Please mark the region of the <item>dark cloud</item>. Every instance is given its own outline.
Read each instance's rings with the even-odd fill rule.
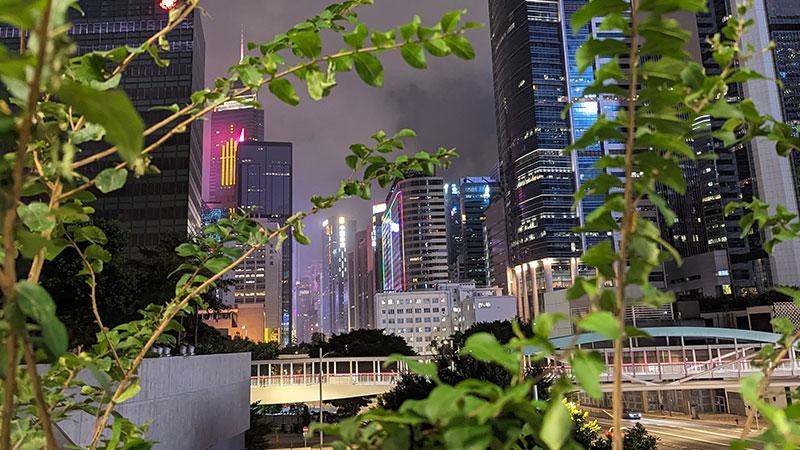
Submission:
[[[332,192],[348,171],[343,162],[349,144],[367,141],[378,129],[393,131],[402,128],[413,128],[420,134],[409,150],[434,149],[439,146],[457,147],[462,156],[444,175],[448,180],[463,176],[488,174],[496,163],[497,157],[488,31],[484,29],[470,33],[478,55],[475,61],[463,62],[452,57],[429,61],[429,69],[422,71],[407,67],[398,55],[385,56],[386,80],[382,90],[365,86],[354,74],[345,74],[329,98],[317,103],[304,97],[300,106],[292,108],[262,94],[266,112],[267,139],[294,142],[294,186],[295,208],[306,208],[308,196]],[[204,21],[207,55],[206,75],[208,80],[225,73],[225,69],[238,60],[240,28],[244,26],[247,41],[264,41],[322,10],[330,1],[304,0],[205,0],[204,4],[209,14]],[[454,9],[469,9],[467,20],[488,23],[486,0],[377,0],[375,6],[363,8],[362,18],[371,28],[390,28],[409,20],[418,13],[426,23],[436,22],[444,12]],[[370,205],[362,201],[351,200],[344,203],[331,214],[345,214],[355,217],[363,229],[369,222]],[[315,245],[298,251],[298,268],[302,269],[310,260],[320,258],[321,247]],[[323,217],[311,219],[307,230],[316,241]],[[342,44],[334,41],[330,47],[334,49]]]

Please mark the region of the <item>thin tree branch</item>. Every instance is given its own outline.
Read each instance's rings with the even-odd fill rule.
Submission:
[[[37,59],[30,85],[25,113],[18,128],[18,140],[15,156],[15,162],[12,174],[12,184],[3,223],[3,246],[5,254],[2,272],[0,276],[0,287],[4,295],[6,307],[13,305],[16,293],[15,286],[17,279],[15,255],[15,235],[14,230],[17,216],[16,208],[19,201],[24,178],[25,160],[28,145],[31,140],[34,116],[40,92],[40,87],[45,64],[52,3],[48,0],[42,12],[43,16],[37,30],[39,40]],[[6,336],[6,349],[8,360],[3,386],[5,390],[5,400],[2,409],[2,422],[0,434],[0,449],[10,449],[11,421],[14,411],[14,395],[16,391],[17,349],[16,327],[12,324]]]
[[[623,410],[622,387],[622,376],[623,342],[625,334],[624,318],[625,312],[625,278],[628,259],[627,250],[629,240],[634,228],[636,213],[636,207],[633,182],[637,100],[638,94],[639,40],[638,24],[639,0],[630,0],[631,17],[630,66],[627,107],[627,139],[625,149],[624,212],[620,236],[619,258],[617,262],[616,293],[616,313],[619,324],[619,335],[614,341],[613,378],[612,413],[612,419],[614,430],[612,437],[612,450],[623,450],[622,415]]]
[[[33,348],[27,336],[23,334],[23,346],[26,369],[29,375],[33,389],[36,408],[39,421],[43,429],[46,441],[46,448],[49,450],[58,450],[57,442],[53,433],[53,426],[50,419],[50,412],[43,394],[43,390],[37,369]]]

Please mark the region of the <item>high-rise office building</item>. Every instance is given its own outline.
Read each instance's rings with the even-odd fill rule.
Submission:
[[[372,245],[373,239],[372,235],[373,227],[356,232],[356,245],[349,255],[351,290],[350,294],[351,300],[351,317],[350,321],[352,329],[374,329],[375,261],[375,253]]]
[[[155,245],[166,235],[185,235],[198,229],[200,224],[202,149],[202,124],[195,124],[167,141],[151,154],[153,163],[162,173],[138,178],[130,177],[124,188],[108,194],[98,195],[98,199],[93,205],[97,210],[97,215],[118,219],[129,234],[128,241],[131,250],[143,245]],[[170,114],[152,107],[188,103],[191,93],[204,87],[204,68],[205,48],[200,15],[195,13],[167,35],[169,50],[163,56],[171,61],[168,67],[160,67],[149,57],[143,56],[135,59],[125,71],[119,86],[126,92],[146,123],[151,126]],[[73,26],[69,33],[76,43],[78,54],[106,50],[125,45],[137,47],[167,24],[169,14],[157,6],[158,2],[150,0],[80,0],[81,11],[70,11]],[[0,28],[0,42],[13,52],[19,49],[19,30],[4,24]],[[95,175],[111,165],[113,160],[87,166],[86,175]],[[81,145],[83,156],[109,147],[99,143]],[[152,134],[145,142],[152,142],[169,130],[161,130]]]
[[[347,332],[352,329],[350,308],[351,304],[350,292],[351,288],[351,279],[349,258],[351,251],[355,248],[356,222],[340,216],[327,218],[323,223],[322,242],[323,246],[322,277],[322,289],[320,307],[320,321],[321,330],[326,336]]]
[[[373,204],[371,221],[372,225],[372,230],[371,234],[374,266],[374,287],[376,292],[382,292],[383,290],[384,262],[383,257],[383,243],[382,220],[387,208],[386,203]]]
[[[319,332],[320,321],[319,318],[319,308],[321,291],[322,271],[321,263],[316,262],[309,265],[295,284],[295,300],[294,304],[295,312],[294,316],[295,320],[293,329],[295,333],[296,342],[304,342],[308,343],[312,342],[314,334]]]
[[[486,218],[485,225],[485,245],[489,263],[489,286],[498,287],[503,294],[508,294],[508,280],[510,277],[508,261],[507,239],[505,214],[502,197],[496,196],[492,201],[485,213]]]
[[[263,246],[250,255],[239,265],[232,272],[233,287],[228,297],[232,297],[232,303],[236,305],[248,305],[252,304],[263,305],[264,319],[263,341],[281,343],[287,340],[283,334],[282,287],[281,253],[270,246]],[[274,229],[279,225],[266,219],[256,219],[264,228]],[[259,340],[262,333],[258,332]],[[255,339],[256,334],[250,336]],[[256,333],[255,329],[250,333]]]
[[[264,137],[264,110],[246,106],[238,102],[232,101],[224,104],[211,113],[209,122],[210,132],[210,138],[207,145],[205,159],[203,193],[205,202],[211,207],[225,209],[234,209],[238,207],[237,200],[238,161],[240,146],[244,143],[252,141],[262,141]]]
[[[449,280],[454,282],[459,281],[459,255],[462,249],[463,236],[462,235],[462,219],[460,187],[457,183],[449,183],[445,185],[445,202],[447,235]]]
[[[668,264],[666,274],[669,287],[679,295],[696,296],[742,295],[763,291],[775,285],[794,285],[800,282],[800,246],[793,242],[778,245],[770,256],[763,249],[766,233],[757,230],[742,238],[739,223],[742,211],[726,216],[723,209],[730,202],[749,201],[756,197],[773,205],[781,204],[793,211],[797,210],[796,173],[789,162],[776,154],[774,146],[765,140],[758,139],[749,144],[726,148],[711,133],[723,124],[702,116],[695,123],[693,144],[698,154],[716,157],[684,163],[684,174],[687,180],[687,194],[683,195],[667,192],[666,196],[678,216],[678,222],[671,229],[663,228],[665,239],[672,243],[684,257],[682,265]],[[796,46],[791,39],[797,39],[797,21],[792,25],[792,17],[800,17],[796,3],[781,0],[758,0],[750,14],[755,24],[744,40],[756,48],[766,48],[771,37],[777,42],[773,53],[758,53],[747,64],[770,79],[779,78],[786,83],[783,90],[777,89],[772,81],[754,80],[730,87],[726,100],[734,103],[748,97],[755,102],[760,111],[793,123],[798,112],[794,99],[800,75]],[[683,21],[684,25],[697,30],[699,47],[691,49],[709,74],[718,74],[720,69],[713,57],[713,51],[707,39],[720,31],[736,6],[729,0],[708,1],[709,11]]]
[[[382,229],[383,239],[383,291],[406,291],[432,289],[439,283],[447,282],[449,277],[447,262],[447,235],[445,214],[444,183],[442,177],[430,177],[419,175],[411,175],[410,177],[395,183],[387,196],[387,209],[383,219]]]
[[[783,121],[793,127],[796,134],[800,134],[800,3],[790,0],[766,0],[768,25],[771,39],[775,44],[773,51],[776,75],[783,85],[780,90]],[[800,191],[800,156],[796,152],[792,154],[793,167],[796,178],[795,185]]]
[[[235,203],[237,207],[250,211],[254,217],[283,225],[292,212],[292,144],[283,142],[246,141],[238,145],[236,168],[237,178],[236,182]],[[287,239],[282,245],[279,253],[281,257],[280,264],[281,283],[276,296],[269,297],[279,303],[281,330],[281,344],[286,345],[291,341],[292,319],[292,276],[293,258],[292,251],[293,245],[291,239]]]
[[[461,179],[459,185],[460,196],[461,224],[461,244],[457,259],[458,271],[458,277],[456,281],[464,283],[474,283],[480,287],[491,286],[489,276],[489,260],[486,236],[486,213],[493,199],[499,195],[499,186],[496,180],[486,177],[470,177]]]
[[[594,80],[594,67],[579,73],[575,53],[588,36],[601,31],[598,23],[591,23],[574,34],[570,26],[572,16],[587,0],[549,0],[533,1],[511,0],[489,0],[498,140],[500,155],[500,182],[506,216],[509,264],[512,268],[509,288],[519,297],[522,318],[529,318],[541,311],[543,293],[568,287],[585,268],[578,262],[581,251],[609,237],[592,233],[578,234],[571,231],[602,203],[603,198],[587,197],[573,208],[574,194],[579,185],[595,177],[600,171],[592,166],[603,156],[620,152],[621,144],[606,141],[566,155],[564,149],[582,135],[603,113],[612,114],[619,108],[617,99],[583,95],[583,90]],[[562,116],[565,108],[570,102],[573,106]]]

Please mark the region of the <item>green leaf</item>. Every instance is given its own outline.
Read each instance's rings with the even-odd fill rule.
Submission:
[[[19,249],[23,256],[32,260],[38,254],[41,249],[46,248],[47,250],[46,259],[51,261],[63,251],[69,245],[68,241],[61,239],[46,239],[41,234],[22,229],[17,232],[17,241],[19,245]]]
[[[44,344],[50,356],[55,358],[66,352],[68,344],[68,337],[66,329],[56,316],[56,307],[49,293],[41,286],[23,279],[16,284],[16,291],[17,295],[16,302],[23,314],[39,324]]]
[[[401,55],[408,65],[414,68],[421,69],[427,68],[426,58],[422,46],[415,43],[410,43],[401,47]]]
[[[453,425],[446,427],[443,435],[447,448],[453,449],[474,450],[483,450],[491,447],[491,443],[493,436],[491,427],[487,424],[482,425],[470,424],[461,424],[459,425]]]
[[[362,23],[358,23],[352,32],[344,34],[343,38],[346,44],[355,49],[359,49],[363,47],[364,41],[368,34],[368,30],[366,26]]]
[[[511,352],[502,345],[499,342],[494,336],[488,333],[483,332],[472,335],[468,338],[461,352],[463,355],[467,355],[481,361],[495,363],[503,367],[511,373],[517,373],[520,368],[520,364],[517,355]]]
[[[437,366],[434,364],[426,362],[424,363],[403,355],[397,354],[393,354],[388,357],[384,363],[384,367],[396,362],[401,362],[405,363],[410,371],[418,375],[426,377],[438,382],[439,382]]]
[[[572,372],[580,385],[586,393],[595,399],[601,398],[603,394],[601,389],[600,380],[600,376],[603,372],[605,368],[605,364],[599,353],[595,351],[589,352],[581,352],[573,353],[571,362],[572,368]]]
[[[231,264],[231,259],[223,257],[219,257],[217,258],[213,258],[205,262],[203,266],[207,268],[211,271],[215,273],[219,273],[223,271],[227,266]]]
[[[449,36],[444,39],[446,43],[454,55],[465,60],[473,60],[476,55],[473,47],[467,38],[462,35],[456,35],[454,36]]]
[[[291,82],[283,78],[271,80],[268,85],[269,91],[280,100],[292,106],[297,106],[299,103],[299,97],[296,92],[294,87]]]
[[[354,56],[355,69],[361,79],[368,85],[376,87],[382,87],[384,80],[384,73],[382,64],[376,57],[368,53],[359,53]]]
[[[594,311],[581,318],[578,322],[578,326],[582,329],[587,331],[596,332],[612,340],[614,340],[621,336],[621,332],[618,319],[610,312],[606,311]]]
[[[53,216],[50,212],[49,206],[41,202],[32,202],[29,204],[22,204],[17,207],[17,214],[26,226],[33,232],[44,232],[52,230],[55,226],[56,222]]]
[[[456,30],[461,19],[461,16],[466,13],[466,10],[455,10],[447,13],[443,16],[440,22],[441,28],[444,33],[450,33]]]
[[[100,91],[69,81],[65,80],[58,92],[58,98],[65,103],[72,106],[76,112],[85,116],[88,122],[99,124],[105,129],[107,141],[116,146],[121,157],[128,163],[132,163],[140,157],[144,142],[144,123],[125,93],[119,90]]]
[[[84,252],[87,259],[92,259],[99,260],[103,262],[110,262],[112,258],[112,254],[98,244],[90,244]]]
[[[289,40],[294,44],[295,48],[299,54],[308,58],[315,58],[321,54],[322,48],[321,40],[318,32],[305,30],[303,31],[295,31],[288,33]]]
[[[128,175],[128,171],[125,169],[118,170],[114,168],[108,168],[98,173],[96,180],[96,187],[103,193],[108,193],[122,188],[126,183]]]
[[[549,407],[545,413],[542,422],[540,434],[540,439],[552,450],[557,450],[562,448],[568,437],[571,431],[572,425],[572,420],[569,411],[564,403],[559,399],[555,399],[550,402]]]
[[[616,13],[621,13],[627,11],[629,7],[628,3],[623,0],[590,0],[573,14],[572,13],[571,24],[573,32],[576,33],[594,18],[607,16]]]
[[[116,404],[122,403],[136,396],[141,390],[140,379],[136,377],[132,383],[128,385],[115,401]]]
[[[107,238],[103,230],[95,226],[84,226],[74,231],[74,240],[77,242],[83,242],[87,241],[98,244],[107,244]]]

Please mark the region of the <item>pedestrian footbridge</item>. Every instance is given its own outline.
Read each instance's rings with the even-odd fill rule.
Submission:
[[[661,327],[643,329],[652,337],[627,340],[623,361],[623,389],[627,391],[647,391],[737,388],[740,377],[760,371],[751,362],[757,351],[764,345],[776,343],[780,337],[776,334],[743,330],[694,327]],[[389,391],[407,369],[401,361],[385,365],[387,357],[355,357],[349,358],[328,357],[321,358],[283,359],[251,362],[251,401],[266,404],[280,404],[306,402],[318,402],[321,395],[324,401],[363,396],[375,396]],[[599,351],[609,368],[614,358],[606,338],[596,334],[589,333],[551,339],[552,344],[560,351],[571,347],[594,348]],[[772,382],[774,386],[800,387],[800,362],[793,348],[774,372]],[[555,373],[571,373],[571,367],[557,355],[547,360],[548,367]],[[604,390],[611,390],[612,375],[608,372],[601,375]],[[429,357],[415,357],[424,362]]]

